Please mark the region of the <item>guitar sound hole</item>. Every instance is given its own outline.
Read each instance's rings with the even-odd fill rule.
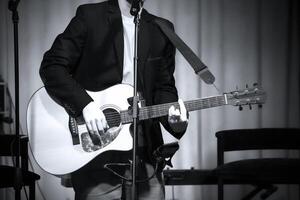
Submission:
[[[103,112],[106,118],[108,124],[110,128],[115,127],[119,127],[119,126],[121,122],[121,118],[120,113],[116,110],[112,108],[106,108],[108,109],[104,109]]]

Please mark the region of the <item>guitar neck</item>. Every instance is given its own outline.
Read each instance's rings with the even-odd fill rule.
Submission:
[[[188,101],[184,102],[187,111],[192,112],[190,111],[200,110],[208,108],[221,106],[227,104],[224,94],[219,96],[217,96],[199,99],[193,100]],[[169,108],[173,105],[175,108],[179,108],[179,106],[178,102],[174,102],[172,103],[168,103],[150,106],[140,108],[139,111],[139,120],[144,120],[152,118],[156,118],[168,115]],[[121,120],[123,124],[130,123],[133,121],[131,116],[127,110],[125,111],[121,111]]]

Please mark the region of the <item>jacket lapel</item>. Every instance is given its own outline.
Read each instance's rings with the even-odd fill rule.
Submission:
[[[123,30],[123,26],[120,9],[119,8],[118,1],[116,0],[109,0],[108,3],[108,17],[109,23],[111,27],[111,33],[114,34],[114,45],[117,56],[118,62],[120,66],[120,72],[123,73],[123,63],[124,45]]]
[[[151,17],[149,13],[144,9],[142,12],[141,22],[140,25],[139,42],[139,56],[142,61],[146,61],[147,56],[148,56],[150,45],[150,31],[149,22],[151,21]]]
[[[144,68],[149,54],[150,46],[150,29],[149,25],[151,18],[148,12],[144,9],[142,12],[140,27],[139,38],[139,49],[138,56],[139,58],[138,73],[140,80],[141,86],[143,89],[144,85],[144,80],[143,82],[144,76]]]

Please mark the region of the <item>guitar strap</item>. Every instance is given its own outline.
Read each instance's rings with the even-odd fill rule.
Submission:
[[[174,31],[174,30],[169,27],[164,20],[163,20],[159,18],[153,20],[159,26],[163,33],[167,36],[174,46],[178,49],[194,70],[196,74],[198,74],[206,84],[213,84],[215,80],[215,78],[212,73],[211,73],[207,67],[197,56],[185,43]]]

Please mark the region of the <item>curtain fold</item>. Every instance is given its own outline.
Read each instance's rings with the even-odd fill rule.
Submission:
[[[299,100],[300,89],[299,50],[299,2],[295,0],[251,0],[247,1],[235,0],[148,0],[145,4],[146,9],[152,13],[168,19],[174,23],[176,32],[195,52],[210,69],[216,78],[215,87],[208,85],[201,81],[181,55],[177,51],[175,77],[180,97],[185,100],[209,96],[243,88],[256,82],[262,85],[267,94],[267,101],[261,110],[254,106],[252,110],[246,107],[240,112],[237,107],[227,106],[203,110],[190,113],[189,125],[186,135],[179,141],[180,149],[174,158],[173,165],[178,169],[188,169],[192,167],[199,169],[207,169],[216,167],[216,143],[215,132],[224,129],[271,127],[299,127],[300,122],[299,117],[300,113]],[[42,85],[38,72],[44,51],[49,49],[57,34],[61,33],[74,15],[78,4],[101,2],[94,0],[27,0],[20,2],[20,107],[21,125],[26,135],[26,107],[31,95]],[[7,82],[11,93],[14,94],[13,43],[11,16],[7,8],[7,1],[0,1],[0,74],[3,80]],[[31,157],[34,170],[42,176],[37,189],[37,199],[42,199],[41,191],[47,200],[72,199],[74,195],[72,189],[61,187],[60,179],[42,172]],[[216,186],[177,186],[173,188],[176,199],[203,200],[211,200],[216,199]],[[272,199],[283,199],[292,200],[297,198],[297,189],[291,186],[282,186]],[[246,152],[227,155],[225,160],[230,160],[260,156],[274,156],[273,152]],[[226,194],[228,199],[240,199],[251,187],[235,187],[226,186]],[[164,138],[166,142],[175,141],[170,135],[164,132]],[[166,199],[172,199],[172,188],[168,186]],[[14,199],[13,193],[7,191],[5,199]],[[289,156],[293,156],[298,153],[290,153]],[[5,195],[3,190],[0,195]]]

